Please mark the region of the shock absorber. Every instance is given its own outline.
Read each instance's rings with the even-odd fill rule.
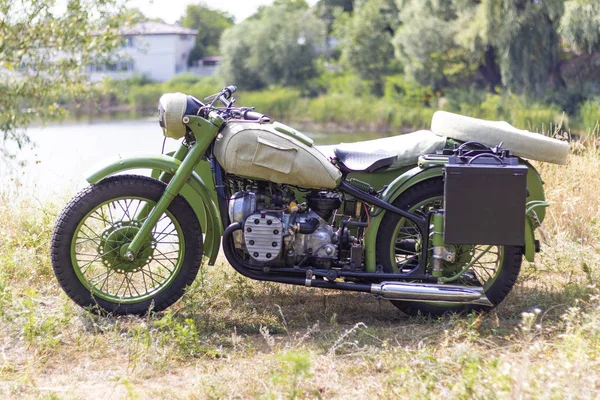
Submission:
[[[443,270],[444,262],[453,262],[455,259],[455,251],[448,248],[445,243],[443,234],[444,228],[444,219],[443,210],[439,210],[432,215],[432,223],[430,226],[430,240],[433,246],[432,265],[432,275],[437,278],[441,278],[443,275]]]

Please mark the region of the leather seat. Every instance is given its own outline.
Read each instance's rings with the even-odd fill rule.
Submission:
[[[394,169],[417,164],[418,157],[422,154],[430,154],[442,149],[445,145],[446,139],[426,130],[416,132],[372,140],[334,145],[316,146],[319,151],[328,158],[336,158],[344,163],[348,170],[370,172],[383,168]],[[344,162],[339,158],[343,156]]]
[[[382,150],[378,150],[370,152],[351,150],[340,148],[335,148],[334,153],[339,163],[343,166],[345,170],[352,172],[373,172],[391,166],[397,159],[397,154]]]

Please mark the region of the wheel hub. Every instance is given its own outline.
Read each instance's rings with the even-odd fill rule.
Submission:
[[[121,221],[109,227],[102,233],[98,251],[101,255],[102,262],[106,267],[119,273],[137,272],[153,258],[156,242],[153,237],[148,238],[143,244],[135,259],[129,260],[124,256],[127,252],[127,248],[140,229],[141,224],[135,221]]]
[[[451,272],[452,275],[460,271],[465,265],[471,261],[473,255],[474,245],[455,245],[454,250],[456,255],[454,261],[450,262],[444,261],[444,265],[443,267],[444,271]]]

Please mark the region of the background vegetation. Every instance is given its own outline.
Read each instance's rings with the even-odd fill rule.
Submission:
[[[106,82],[102,89],[111,95],[94,105],[102,109],[128,107],[141,112],[153,112],[159,95],[168,91],[181,91],[201,98],[233,82],[240,88],[238,105],[253,106],[274,118],[292,123],[319,124],[320,129],[342,130],[347,129],[405,131],[427,127],[434,110],[442,109],[487,119],[504,119],[522,128],[547,132],[557,125],[576,132],[598,132],[600,86],[600,3],[590,0],[554,0],[541,2],[528,0],[454,0],[450,1],[384,0],[321,0],[311,8],[302,0],[278,0],[271,6],[262,7],[252,17],[232,26],[229,15],[200,6],[190,6],[182,18],[184,25],[201,30],[194,57],[215,53],[218,43],[223,59],[219,75],[206,78],[183,74],[166,83],[156,83],[134,78],[128,85]]]

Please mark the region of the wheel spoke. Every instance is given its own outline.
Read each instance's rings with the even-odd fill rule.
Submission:
[[[132,240],[142,223],[148,216],[134,220],[145,205],[152,206],[155,202],[135,197],[123,197],[113,199],[99,205],[81,221],[72,244],[73,266],[79,279],[92,290],[95,296],[111,302],[135,303],[153,297],[173,280],[181,266],[182,260],[180,255],[183,244],[183,238],[180,226],[169,211],[163,213],[152,230],[151,236],[143,246],[137,259],[129,261],[121,257],[120,250]]]

